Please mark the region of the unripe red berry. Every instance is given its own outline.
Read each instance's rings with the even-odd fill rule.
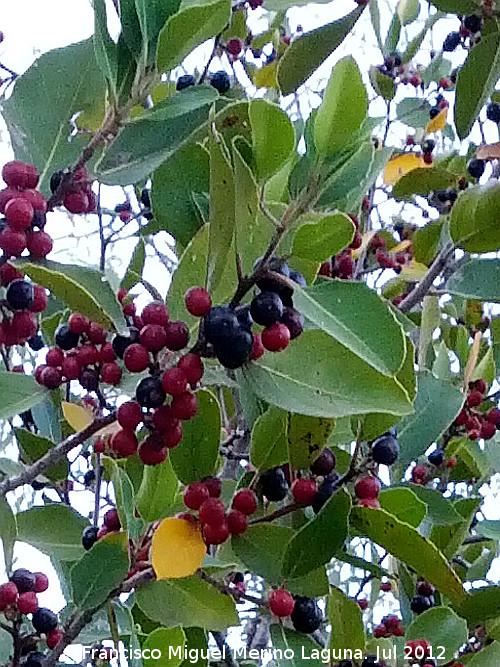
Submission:
[[[82,334],[87,332],[90,323],[87,317],[84,316],[79,313],[72,313],[68,320],[68,326],[70,331],[76,334]]]
[[[122,377],[122,370],[120,366],[115,362],[110,362],[108,363],[104,363],[101,368],[101,378],[104,383],[109,384],[114,386],[118,385],[121,381]]]
[[[97,363],[99,359],[99,354],[96,347],[91,344],[85,344],[78,348],[76,357],[78,362],[80,366],[84,366],[93,365]]]
[[[488,421],[484,421],[481,425],[480,432],[480,437],[484,439],[491,439],[495,434],[497,429],[495,424]]]
[[[99,357],[100,361],[109,363],[116,360],[116,355],[112,347],[112,343],[105,343],[101,348],[99,352]]]
[[[62,379],[62,374],[59,369],[54,367],[46,366],[40,374],[40,383],[49,389],[55,389],[61,385]]]
[[[106,340],[106,333],[102,326],[94,322],[90,322],[87,333],[89,340],[94,344],[104,344]]]
[[[133,302],[129,302],[122,305],[122,310],[125,316],[132,317],[134,317],[136,313],[136,308],[134,303]]]
[[[473,441],[475,441],[479,439],[480,435],[480,430],[478,429],[473,429],[469,431],[468,432],[468,438]]]
[[[392,584],[389,582],[382,582],[380,586],[381,591],[384,592],[390,592],[392,589]]]
[[[180,443],[182,439],[183,433],[183,429],[182,424],[180,421],[164,432],[166,433],[164,434],[165,442],[165,446],[169,449],[176,447]]]
[[[269,597],[269,606],[272,613],[277,617],[282,618],[290,616],[293,611],[295,604],[293,596],[287,591],[282,589],[272,591]]]
[[[8,263],[4,263],[0,268],[0,278],[2,285],[6,286],[15,280],[24,278],[24,274],[16,268]]]
[[[128,401],[119,406],[117,413],[117,421],[124,430],[134,431],[143,420],[143,415],[141,407],[136,401]]]
[[[16,311],[12,319],[12,327],[17,336],[19,341],[23,342],[35,335],[38,329],[38,324],[37,319],[34,313],[30,311]]]
[[[47,208],[47,204],[45,199],[43,195],[40,191],[32,189],[28,189],[30,190],[25,190],[20,193],[20,197],[26,200],[30,203],[34,210],[45,214]]]
[[[26,615],[31,613],[35,613],[38,609],[38,602],[36,593],[33,591],[28,591],[19,595],[17,602],[17,606],[19,611],[22,615]]]
[[[153,423],[156,429],[165,432],[171,430],[175,428],[180,421],[172,415],[172,410],[170,405],[161,405],[154,411],[153,416]]]
[[[119,517],[118,512],[114,507],[105,513],[103,520],[104,524],[110,532],[117,531],[121,530],[121,523]]]
[[[166,346],[167,340],[167,335],[163,326],[155,324],[148,324],[141,329],[140,334],[140,343],[149,350],[155,352],[162,350]]]
[[[30,182],[29,171],[26,164],[20,161],[10,161],[3,166],[2,173],[2,177],[5,183],[9,186],[22,189],[28,187]],[[32,187],[36,187],[36,185]]]
[[[67,356],[63,361],[61,365],[62,373],[66,380],[74,380],[78,379],[80,370],[80,365],[77,360],[76,356]]]
[[[433,164],[433,160],[434,161],[432,153],[426,152],[422,155],[423,162],[428,165],[429,165]]]
[[[302,505],[311,505],[316,495],[318,489],[315,480],[304,478],[298,478],[293,483],[291,488],[293,497],[296,502]]]
[[[243,43],[241,39],[237,38],[232,38],[227,41],[226,48],[228,53],[233,56],[238,56],[241,52],[243,48]]]
[[[219,498],[222,493],[222,483],[220,479],[216,477],[207,477],[202,480],[203,484],[204,483],[208,490],[210,497]]]
[[[253,345],[251,355],[251,359],[256,360],[262,357],[265,352],[265,348],[262,342],[262,337],[260,333],[253,333]]]
[[[382,623],[374,627],[373,632],[373,636],[376,638],[386,637],[387,635],[387,630],[386,626]]]
[[[6,257],[16,257],[20,256],[27,246],[26,235],[22,232],[15,231],[8,227],[0,233],[0,247],[4,250]]]
[[[93,448],[94,453],[99,454],[105,453],[106,449],[106,443],[104,439],[100,438],[98,438],[95,442]]]
[[[174,367],[164,372],[162,379],[162,385],[165,392],[172,396],[178,396],[186,392],[188,385],[187,379],[183,371],[179,367]]]
[[[121,304],[128,294],[128,290],[125,288],[119,288],[117,294],[117,299]]]
[[[63,633],[62,629],[56,628],[49,633],[46,638],[47,647],[52,650],[59,644],[63,637]]]
[[[53,241],[49,234],[41,230],[40,231],[30,232],[27,236],[27,248],[33,258],[38,259],[43,259],[50,253],[53,247]]]
[[[456,457],[451,457],[451,458],[447,460],[445,465],[446,465],[447,468],[452,469],[456,467],[458,462],[458,461]]]
[[[225,520],[220,523],[214,525],[208,524],[203,525],[203,536],[204,540],[207,545],[218,545],[224,543],[228,538],[230,534],[228,526]]]
[[[34,214],[34,210],[30,202],[23,198],[16,198],[9,201],[5,207],[5,216],[10,227],[16,231],[26,231],[31,225]]]
[[[168,324],[169,313],[167,307],[162,303],[158,301],[154,301],[145,306],[141,314],[141,318],[144,325],[153,324],[164,327]]]
[[[18,598],[18,591],[17,587],[14,582],[10,582],[0,585],[0,611],[3,611],[6,607],[15,603]]]
[[[225,521],[225,511],[224,504],[219,498],[209,498],[203,502],[199,509],[199,516],[201,523],[209,525],[219,525]]]
[[[356,496],[360,499],[377,499],[380,492],[381,486],[379,481],[376,477],[372,476],[365,476],[358,480],[355,486],[355,492]]]
[[[481,393],[478,389],[472,391],[468,394],[466,402],[469,407],[474,407],[478,406],[482,403],[483,399],[482,391]]]
[[[439,87],[444,88],[442,89],[447,90],[451,85],[451,80],[447,77],[441,77],[439,80]]]
[[[182,420],[189,420],[197,414],[198,408],[198,404],[196,396],[193,394],[187,392],[185,393],[174,397],[171,404],[172,414],[176,418]]]
[[[203,376],[204,368],[203,362],[200,356],[192,353],[189,353],[180,358],[177,367],[183,371],[188,381],[191,385],[195,385],[200,381]]]
[[[35,572],[35,592],[40,593],[44,592],[48,589],[49,585],[49,580],[46,574],[41,572]]]
[[[138,457],[143,464],[153,466],[163,463],[167,457],[167,453],[165,448],[159,449],[154,446],[149,436],[139,445],[138,452]]]
[[[131,456],[136,452],[138,445],[137,439],[134,433],[129,431],[121,430],[111,436],[110,445],[112,450],[121,457],[126,457]]]
[[[207,290],[201,287],[192,287],[185,293],[185,303],[187,311],[192,315],[197,317],[201,317],[208,313],[211,308],[211,298]]]
[[[61,349],[56,347],[51,347],[47,352],[46,359],[46,363],[48,366],[57,367],[61,366],[64,360],[64,354]]]
[[[290,331],[283,323],[276,323],[263,330],[262,335],[262,345],[268,350],[272,352],[277,352],[286,349],[290,341]]]
[[[166,345],[170,350],[175,351],[183,349],[189,343],[189,331],[185,323],[180,321],[167,322],[168,323],[165,329],[166,335]]]
[[[364,599],[358,599],[357,602],[358,605],[362,611],[366,610],[368,607],[368,600]]]
[[[141,372],[148,368],[150,360],[147,348],[138,343],[133,343],[127,347],[123,356],[123,361],[126,369],[131,372]]]
[[[203,503],[210,497],[208,489],[204,483],[200,482],[196,482],[186,486],[183,496],[184,503],[189,509],[198,510]]]
[[[483,379],[479,379],[475,381],[474,385],[476,390],[480,392],[480,393],[484,395],[486,393],[487,389],[487,384],[485,380]]]
[[[499,424],[500,420],[500,409],[496,408],[493,408],[488,411],[487,416],[487,420],[491,423],[497,425]]]
[[[465,410],[461,410],[461,411],[458,415],[455,420],[455,424],[459,426],[464,425],[467,423],[468,417],[467,413]]]
[[[256,494],[250,489],[241,489],[237,491],[232,500],[232,508],[248,516],[252,515],[256,512],[258,505],[258,500]]]
[[[415,75],[410,78],[410,83],[415,87],[419,87],[422,82],[421,76]]]
[[[226,519],[229,531],[231,535],[235,536],[243,534],[247,531],[248,527],[248,519],[246,515],[236,510],[233,509],[228,512]]]
[[[70,213],[75,214],[81,214],[86,213],[89,207],[89,199],[87,195],[84,191],[74,191],[65,195],[63,201],[63,205]]]
[[[34,288],[34,299],[33,303],[30,308],[31,311],[36,313],[39,312],[43,312],[47,308],[48,304],[48,298],[46,290],[43,286],[35,285]]]
[[[427,480],[428,471],[426,466],[420,465],[416,465],[412,470],[412,481],[414,484],[421,485],[425,484]]]

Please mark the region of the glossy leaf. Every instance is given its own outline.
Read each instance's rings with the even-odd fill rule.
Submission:
[[[445,663],[452,661],[458,649],[467,642],[468,636],[468,630],[466,621],[447,607],[436,607],[425,612],[416,617],[408,628],[405,634],[405,640],[411,640],[420,639],[424,636],[433,647],[440,647],[439,652],[435,652],[439,665]]]
[[[179,667],[183,661],[183,649],[186,642],[186,637],[182,628],[178,627],[168,629],[164,628],[158,628],[148,635],[143,646],[143,655],[142,662],[144,667],[157,667],[158,660],[152,657],[146,657],[151,655],[154,650],[153,655],[161,655],[162,663],[165,667]]]
[[[399,200],[412,200],[413,195],[427,196],[432,192],[445,189],[456,185],[456,176],[445,170],[439,167],[431,168],[419,168],[410,172],[399,179],[393,188],[393,196]]]
[[[420,500],[412,490],[405,488],[391,488],[382,490],[379,496],[379,501],[382,508],[402,521],[407,523],[414,527],[418,527],[426,515],[426,508],[425,503]]]
[[[317,222],[309,222],[300,226],[294,237],[292,255],[319,263],[336,254],[348,246],[354,236],[355,228],[349,217],[342,213],[319,216]]]
[[[17,537],[17,525],[15,515],[14,515],[10,506],[5,498],[0,498],[0,542],[2,543],[3,551],[3,557],[7,572],[10,572],[12,568],[14,544],[15,544]]]
[[[142,517],[147,521],[155,521],[161,519],[167,516],[174,502],[179,484],[175,473],[172,467],[171,458],[169,457],[163,463],[153,466],[145,466],[141,485],[137,493],[136,500],[137,509]]]
[[[107,83],[114,96],[116,96],[116,82],[118,66],[116,46],[110,36],[107,25],[107,13],[105,0],[94,0],[93,6],[94,10],[94,35],[93,37],[96,60]]]
[[[270,629],[271,640],[276,653],[276,658],[275,663],[280,667],[319,667],[322,663],[318,645],[308,636],[290,629],[284,627],[280,624],[271,624]]]
[[[287,421],[287,429],[286,433],[288,453],[288,460],[294,468],[300,469],[309,468],[311,464],[317,457],[326,445],[334,427],[334,420],[322,417],[309,416],[298,414],[288,414]]]
[[[276,105],[260,99],[252,99],[249,104],[249,115],[252,131],[253,154],[256,162],[258,179],[266,179],[276,172],[287,160],[295,145],[295,133],[290,120],[285,112]]]
[[[18,373],[0,371],[0,392],[3,397],[0,407],[0,419],[8,419],[32,408],[45,400],[47,394],[47,390],[37,383],[34,377],[28,376]]]
[[[400,21],[402,26],[407,25],[417,19],[419,12],[419,0],[399,0],[396,10]]]
[[[328,619],[332,627],[332,631],[329,644],[329,649],[336,652],[335,655],[342,655],[344,651],[351,649],[353,653],[357,650],[363,652],[365,645],[365,634],[362,619],[361,609],[356,601],[348,598],[339,588],[332,587],[327,602],[327,611]]]
[[[370,81],[376,93],[381,96],[386,100],[391,100],[394,98],[396,91],[396,85],[393,79],[379,70],[376,66],[372,66],[369,70]]]
[[[446,288],[450,293],[470,299],[475,299],[492,302],[500,302],[500,261],[497,259],[483,259],[475,258],[460,267],[457,272],[452,275],[447,283]]]
[[[151,557],[152,565],[156,575],[157,579],[180,579],[192,575],[200,568],[206,552],[206,546],[203,540],[200,527],[184,519],[171,517],[163,520],[154,533],[152,542]]]
[[[500,615],[500,586],[486,586],[488,587],[479,588],[471,591],[463,601],[459,605],[455,605],[456,610],[463,618],[467,619],[468,624],[472,627],[483,623],[489,619],[498,618]]]
[[[469,188],[459,196],[453,207],[450,222],[450,235],[455,244],[467,252],[473,252],[477,253],[495,251],[500,247],[500,230],[495,221],[500,212],[500,184],[495,181],[489,181],[486,185]]]
[[[32,463],[40,458],[50,450],[56,444],[49,439],[22,428],[16,428],[14,432],[21,451],[23,460],[27,463]],[[49,479],[56,482],[67,478],[69,468],[67,459],[65,458],[44,472],[44,475]]]
[[[438,490],[425,486],[413,485],[411,490],[420,500],[424,502],[427,508],[427,515],[431,520],[433,525],[452,525],[458,522],[462,521],[462,517],[456,510],[452,502],[444,497]]]
[[[250,459],[254,467],[258,470],[264,470],[284,464],[288,458],[288,452],[286,435],[287,425],[287,413],[277,408],[270,407],[264,414],[258,417],[253,426],[251,440]]]

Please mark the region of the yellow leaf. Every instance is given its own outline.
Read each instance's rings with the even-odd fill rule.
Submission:
[[[206,554],[206,546],[202,538],[200,529],[195,525],[183,519],[177,518],[165,518],[153,534],[151,555],[152,565],[158,579],[181,578],[192,575],[199,569]]]
[[[420,155],[415,153],[406,153],[390,160],[387,164],[384,173],[384,182],[389,185],[394,185],[401,177],[418,168],[424,168],[433,166],[425,163]]]
[[[94,419],[93,411],[77,404],[66,402],[62,402],[62,407],[64,418],[75,431],[80,431],[89,425]]]
[[[428,270],[427,266],[412,259],[408,265],[402,267],[399,277],[407,281],[415,282],[416,281],[420,281],[424,276]]]
[[[446,107],[441,110],[437,116],[430,120],[426,127],[426,134],[433,133],[444,129],[446,125],[447,119],[448,107]]]
[[[409,239],[405,239],[398,244],[392,247],[390,250],[391,253],[398,253],[403,252],[409,248],[412,244],[412,243]]]
[[[254,84],[257,88],[263,87],[268,88],[277,88],[277,82],[276,78],[277,68],[278,61],[276,60],[270,64],[256,70],[253,76],[253,80]]]

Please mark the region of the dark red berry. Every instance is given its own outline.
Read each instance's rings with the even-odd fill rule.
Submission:
[[[84,191],[74,191],[65,195],[63,201],[63,205],[70,213],[75,214],[82,214],[87,212],[89,207],[89,199],[87,195]]]
[[[381,486],[379,481],[376,477],[370,476],[365,476],[358,480],[355,486],[355,492],[356,496],[360,499],[377,499],[380,492]]]
[[[207,477],[202,480],[203,484],[204,483],[208,490],[210,497],[219,498],[222,493],[222,483],[220,479],[216,477]]]
[[[165,329],[166,335],[166,345],[170,350],[175,351],[183,349],[189,343],[189,331],[185,323],[180,321],[167,322],[168,323]]]
[[[96,347],[91,344],[86,344],[78,348],[76,357],[78,362],[80,366],[84,366],[93,365],[97,363],[99,359],[99,354]]]
[[[301,505],[311,505],[317,493],[317,485],[314,479],[298,478],[293,483],[291,489],[294,500]]]
[[[290,341],[290,331],[283,323],[276,323],[262,331],[262,345],[268,350],[272,352],[276,352],[284,350],[288,345]]]
[[[126,348],[123,357],[124,364],[127,370],[131,372],[141,372],[147,369],[150,361],[149,352],[147,348],[141,344],[137,343],[133,343]]]
[[[237,510],[233,509],[228,512],[226,519],[228,528],[231,535],[235,536],[243,534],[247,531],[248,527],[248,520],[247,516]]]
[[[152,466],[161,464],[166,460],[167,454],[165,448],[159,449],[151,442],[151,437],[147,437],[140,445],[138,449],[138,456],[141,462],[145,465],[150,465]]]
[[[48,589],[49,585],[49,580],[46,574],[39,572],[35,572],[35,592],[40,593],[44,592]]]
[[[34,214],[34,210],[30,202],[23,198],[13,198],[5,205],[5,216],[10,227],[16,231],[24,231],[30,228]]]
[[[38,602],[36,592],[32,591],[28,591],[30,592],[21,593],[17,601],[17,606],[20,613],[24,615],[31,614],[36,612],[38,608]]]
[[[164,327],[157,324],[148,324],[143,327],[140,332],[140,343],[149,350],[155,352],[159,351],[165,347],[167,342],[167,335]]]
[[[331,449],[325,447],[320,454],[313,462],[310,468],[311,472],[315,475],[322,476],[326,476],[330,474],[334,469],[336,464],[336,459],[335,455]]]
[[[191,385],[195,385],[200,381],[203,376],[204,369],[203,362],[200,356],[192,353],[189,353],[180,358],[177,367],[183,371],[188,381]]]
[[[196,482],[187,486],[184,491],[183,497],[184,503],[189,509],[198,510],[203,503],[210,498],[207,486],[201,482]]]
[[[479,379],[474,382],[475,389],[484,395],[486,393],[487,389],[487,384],[485,380],[483,379]]]
[[[260,333],[253,333],[253,344],[251,354],[251,359],[256,360],[262,357],[265,351],[265,348],[262,342],[262,337]]]
[[[159,325],[164,327],[168,324],[169,313],[167,307],[162,302],[154,301],[145,306],[141,314],[141,318],[144,325],[153,324]],[[120,299],[120,290],[118,296],[120,302],[126,296],[126,292]]]
[[[198,403],[195,395],[187,392],[185,393],[174,397],[171,404],[172,414],[175,418],[182,420],[189,420],[197,414],[198,408]]]
[[[135,434],[127,430],[120,430],[111,436],[110,445],[111,449],[119,456],[124,457],[132,456],[135,452],[137,450],[138,444]]]
[[[468,395],[466,401],[468,406],[471,407],[476,407],[480,405],[482,403],[483,399],[483,393],[478,390],[472,390]]]
[[[435,594],[435,587],[430,583],[426,581],[420,581],[417,585],[417,594],[423,596],[430,597]]]
[[[295,603],[293,596],[287,591],[282,589],[273,590],[269,598],[269,606],[272,613],[276,616],[281,618],[290,616],[294,609]]]
[[[172,396],[179,396],[184,393],[185,393],[188,387],[188,382],[186,376],[182,370],[176,366],[164,372],[162,379],[162,385],[165,392]]]
[[[46,359],[46,363],[48,366],[57,367],[61,366],[64,360],[64,353],[60,348],[56,347],[51,347],[47,352]]]
[[[381,591],[384,592],[390,592],[392,589],[392,584],[389,582],[382,582],[380,586]]]
[[[34,289],[34,299],[30,309],[33,312],[43,312],[47,308],[48,304],[48,298],[47,293],[44,287],[35,284]]]
[[[207,545],[218,545],[224,543],[228,538],[230,534],[227,522],[225,520],[220,523],[212,525],[210,524],[205,524],[203,527],[203,536],[204,540]]]
[[[200,317],[206,315],[211,308],[211,298],[209,293],[203,287],[192,287],[185,293],[185,303],[187,311],[193,316]]]
[[[101,326],[94,322],[90,322],[87,333],[89,340],[94,344],[101,344],[105,343],[106,339],[106,334],[105,330]]]
[[[258,505],[258,500],[256,494],[250,489],[240,489],[235,494],[232,501],[232,508],[248,516],[252,515],[256,512]]]
[[[80,370],[80,365],[77,360],[75,356],[67,357],[63,361],[61,365],[62,375],[68,380],[74,380],[78,378]]]
[[[27,248],[31,256],[36,259],[43,259],[50,253],[53,247],[53,241],[49,234],[42,230],[28,233],[26,239]]]
[[[105,526],[107,527],[110,532],[117,531],[121,530],[121,524],[117,510],[114,508],[109,510],[105,513],[103,521]]]
[[[74,313],[69,316],[68,322],[68,326],[70,331],[79,335],[87,332],[90,324],[88,318],[78,313]]]
[[[487,412],[487,421],[491,423],[496,425],[499,424],[500,420],[500,409],[496,408],[493,408]]]
[[[481,424],[480,433],[480,437],[484,439],[491,439],[495,434],[497,429],[495,424],[489,421],[485,421]]]
[[[62,373],[60,369],[53,367],[46,366],[42,371],[40,375],[40,383],[49,389],[55,389],[61,385],[62,381]]]
[[[18,597],[18,591],[17,587],[15,583],[11,581],[7,582],[7,583],[0,585],[0,611],[3,611],[6,607],[11,605],[15,603]]]
[[[101,370],[101,378],[104,383],[109,384],[115,386],[119,384],[121,380],[122,376],[122,370],[119,365],[115,362],[110,362],[102,365]]]
[[[26,236],[23,232],[15,231],[8,227],[0,233],[0,247],[4,250],[6,257],[16,257],[20,256],[27,246],[26,245],[27,241]]]
[[[141,407],[136,401],[128,401],[119,406],[117,413],[117,421],[124,430],[134,431],[143,420],[143,415]]]
[[[56,628],[49,633],[46,638],[47,647],[51,650],[55,648],[59,644],[63,637],[63,630],[59,628]]]
[[[204,524],[213,525],[219,525],[225,521],[225,512],[224,503],[218,498],[209,498],[203,502],[199,509],[199,515],[200,521]]]

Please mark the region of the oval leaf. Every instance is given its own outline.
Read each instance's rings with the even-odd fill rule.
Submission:
[[[174,579],[186,577],[195,573],[200,566],[206,553],[206,546],[203,540],[199,527],[186,520],[177,518],[168,518],[163,520],[154,533],[152,543],[151,557],[153,568],[158,579]]]

